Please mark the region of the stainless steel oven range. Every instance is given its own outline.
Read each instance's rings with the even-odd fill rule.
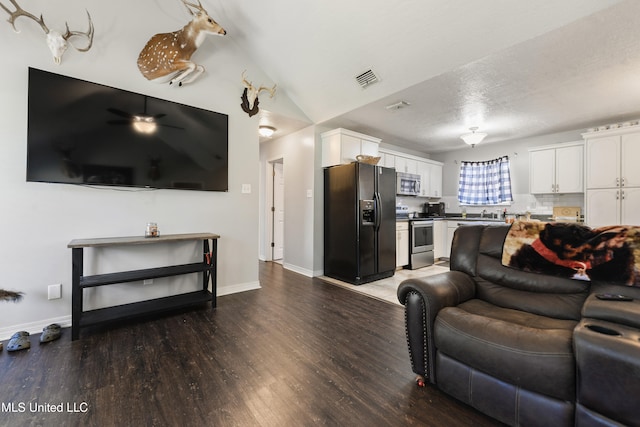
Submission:
[[[410,220],[410,259],[409,268],[412,270],[428,266],[434,263],[434,220],[427,220],[421,219],[419,220]]]

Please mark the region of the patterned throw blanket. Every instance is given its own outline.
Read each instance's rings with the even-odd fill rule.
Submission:
[[[526,271],[547,274],[574,279],[613,282],[630,286],[640,286],[640,227],[628,226],[612,226],[592,228],[576,223],[550,223],[531,221],[517,221],[511,226],[504,243],[502,257],[502,265]]]

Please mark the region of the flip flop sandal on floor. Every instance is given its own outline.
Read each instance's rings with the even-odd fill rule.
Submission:
[[[61,326],[58,324],[52,324],[45,327],[40,337],[40,343],[44,343],[59,339],[61,335]]]
[[[25,349],[29,349],[30,347],[29,333],[25,331],[20,331],[13,334],[7,345],[7,351],[11,352]]]

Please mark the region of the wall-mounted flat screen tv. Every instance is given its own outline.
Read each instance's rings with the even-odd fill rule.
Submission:
[[[228,116],[223,114],[35,69],[29,67],[27,161],[27,181],[89,185],[216,191],[228,191]]]

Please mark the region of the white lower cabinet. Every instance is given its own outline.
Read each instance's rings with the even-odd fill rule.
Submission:
[[[458,227],[458,221],[446,221],[447,224],[447,228],[446,233],[447,231],[446,240],[446,258],[450,258],[452,243],[454,235],[455,232]]]
[[[434,220],[434,258],[436,259],[449,257],[449,252],[447,252],[447,221],[439,220]]]
[[[409,264],[409,222],[396,222],[396,267],[398,268],[403,267]]]
[[[604,189],[597,189],[587,190],[586,199],[586,210],[588,213],[588,225],[592,227],[597,227],[616,224],[629,225],[640,225],[640,187],[620,187],[622,188]]]

